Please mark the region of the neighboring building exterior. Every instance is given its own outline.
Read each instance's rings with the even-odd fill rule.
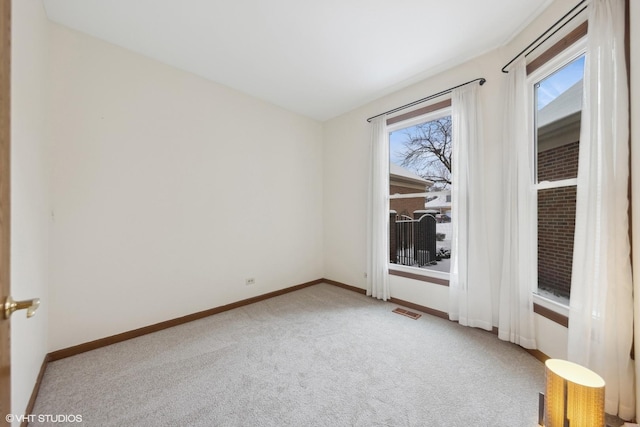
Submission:
[[[426,180],[414,173],[404,168],[393,163],[390,163],[390,195],[399,194],[422,193],[427,191],[433,184],[433,182]],[[413,212],[425,209],[425,197],[415,197],[417,198],[399,199],[390,200],[390,210],[394,211],[399,215],[405,215],[414,218]]]
[[[437,196],[428,197],[427,201],[424,205],[424,209],[433,213],[439,221],[444,214],[449,218],[451,218],[451,190],[444,190],[447,192],[445,194],[441,194]]]
[[[538,191],[538,287],[557,294],[568,296],[570,292],[574,237],[575,232],[576,186],[572,186]],[[578,157],[582,103],[583,81],[580,80],[539,111],[538,118],[537,176],[539,181],[554,181],[577,177]]]

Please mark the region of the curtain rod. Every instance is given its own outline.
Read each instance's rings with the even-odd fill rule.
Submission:
[[[442,91],[410,103],[379,114],[371,117],[367,119],[367,122],[371,122],[372,119],[385,115],[397,112],[402,110],[416,105],[430,100],[449,93],[455,89],[477,81],[479,81],[479,84],[482,85],[486,82],[486,78],[477,78],[467,82],[453,87]]]
[[[550,38],[569,23],[587,8],[587,6],[585,6],[581,9],[574,15],[570,18],[554,31],[541,41],[540,40],[557,26],[561,22],[565,19],[588,0],[582,0],[568,12],[558,20],[536,39],[524,49],[519,53],[501,69],[504,74],[510,72],[505,69],[521,56],[535,44],[538,43],[535,47],[525,54],[525,57],[532,53],[546,41]]]

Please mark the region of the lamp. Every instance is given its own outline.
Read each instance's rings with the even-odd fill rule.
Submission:
[[[545,362],[546,384],[546,391],[544,401],[544,417],[545,427],[605,427],[604,397],[605,382],[599,375],[584,367],[574,363],[558,359],[550,359]]]

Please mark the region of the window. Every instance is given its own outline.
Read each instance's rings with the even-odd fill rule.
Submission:
[[[451,113],[448,107],[412,119],[399,122],[389,126],[390,160],[389,192],[390,196],[390,234],[389,263],[444,273],[449,273],[450,265],[452,224],[451,223],[451,174],[452,132]]]
[[[577,179],[584,68],[584,49],[578,45],[555,58],[553,62],[546,65],[529,77],[533,84],[535,144],[535,182],[537,193],[537,261],[538,293],[567,305],[570,297],[570,293],[575,223]]]

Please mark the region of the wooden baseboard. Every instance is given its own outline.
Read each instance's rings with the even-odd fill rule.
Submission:
[[[400,305],[428,314],[448,320],[450,319],[447,313],[439,310],[434,309],[414,303],[400,299],[391,297],[388,302]],[[322,282],[357,292],[361,294],[366,294],[366,290],[339,282],[327,279],[322,279]],[[522,348],[534,357],[542,362],[546,362],[550,357],[544,353],[538,350],[533,350],[522,347]],[[491,331],[486,331],[497,336],[498,334],[498,328],[494,326]]]
[[[38,375],[29,401],[26,409],[25,410],[25,414],[28,415],[32,414],[39,391],[48,363],[50,360],[49,354],[46,354],[43,359],[43,361]],[[28,427],[28,419],[23,419],[25,420],[21,423],[21,427]]]
[[[248,305],[271,298],[321,283],[325,283],[361,294],[365,294],[367,290],[329,279],[322,278],[276,291],[195,313],[103,338],[52,352],[46,355],[35,387],[29,405],[29,411],[32,409],[47,362],[58,360],[134,338],[213,315],[219,313]],[[449,319],[448,313],[442,311],[400,299],[391,297],[388,302],[400,305],[444,319]],[[526,350],[532,355],[543,362],[550,358],[547,355],[537,350]],[[497,334],[497,328],[494,327],[492,333]],[[561,319],[552,319],[562,324]],[[539,315],[541,306],[537,306]]]
[[[544,353],[538,350],[527,349],[523,349],[526,351],[534,357],[539,360],[543,363],[545,363],[550,357]]]
[[[393,297],[388,300],[392,303],[401,305],[415,310],[448,320],[449,320],[448,314],[442,311],[434,309],[414,303],[396,298]]]
[[[389,271],[389,275],[393,275],[412,279],[434,284],[445,286],[449,287],[449,280],[445,279],[437,278],[420,274],[412,273],[399,270],[395,270],[390,268]]]
[[[534,302],[533,307],[533,311],[538,314],[564,327],[568,328],[569,321],[568,317],[558,313],[543,306]]]
[[[345,284],[340,282],[328,279],[327,279],[322,278],[321,282],[325,283],[345,289],[365,295],[366,295],[366,290],[364,289]]]
[[[44,359],[25,414],[31,414],[33,410],[43,377],[49,362],[58,360],[127,340],[210,316],[219,313],[248,305],[292,292],[321,283],[325,283],[365,295],[367,290],[333,280],[322,278],[265,294],[206,310],[118,334],[48,353]],[[389,302],[407,307],[418,311],[448,320],[448,314],[444,312],[414,303],[396,298],[390,298]],[[550,358],[538,350],[526,350],[531,354],[543,362]],[[26,427],[28,423],[24,421],[21,427]]]
[[[444,312],[424,306],[418,304],[392,297],[393,298],[389,298],[389,302],[407,307],[428,314],[433,315],[437,317],[443,318],[448,320],[448,314]],[[366,295],[366,290],[361,288],[356,287],[340,282],[328,279],[322,279],[322,282],[362,294]]]
[[[283,289],[232,303],[158,323],[133,330],[110,336],[85,343],[62,349],[49,353],[49,361],[54,361],[69,357],[110,345],[186,323],[216,314],[255,303],[314,285],[322,283],[322,278]]]

